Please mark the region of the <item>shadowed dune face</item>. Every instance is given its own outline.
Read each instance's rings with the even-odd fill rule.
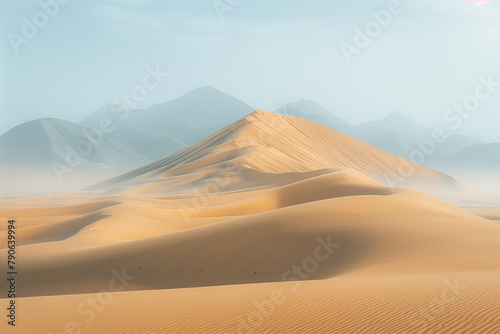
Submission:
[[[46,244],[48,234],[54,233],[52,224],[20,228],[19,235],[30,234],[32,229],[39,228],[39,243],[33,243],[33,236],[29,237],[31,245],[23,247],[24,265],[23,293],[27,295],[40,295],[91,292],[106,283],[113,268],[118,265],[136,277],[126,290],[172,288],[282,281],[287,270],[315,254],[317,248],[321,246],[321,257],[332,253],[314,272],[306,275],[308,279],[326,278],[344,274],[377,273],[410,274],[422,271],[443,272],[485,270],[494,269],[496,261],[487,255],[492,251],[498,252],[498,226],[428,197],[414,196],[413,191],[384,195],[382,186],[381,195],[348,195],[277,208],[279,192],[273,193],[275,206],[260,214],[245,212],[248,208],[260,204],[252,196],[229,205],[227,210],[215,207],[205,207],[183,223],[176,217],[170,220],[169,215],[147,214],[150,208],[160,208],[152,205],[148,208],[116,205],[101,209],[95,214],[59,222],[58,226],[66,225],[67,239]],[[240,217],[236,217],[238,207],[242,208]],[[270,202],[271,197],[261,203]],[[86,221],[88,226],[80,225]]]
[[[381,287],[372,280],[385,280],[388,286],[395,282],[410,289],[416,277],[420,277],[416,306],[432,302],[428,294],[437,277],[465,277],[492,291],[490,281],[498,273],[499,262],[492,254],[500,254],[499,225],[417,191],[393,186],[387,179],[398,179],[409,188],[425,188],[435,184],[447,190],[460,188],[459,183],[443,174],[409,162],[340,133],[309,121],[259,110],[224,129],[170,156],[100,184],[87,191],[40,197],[19,198],[0,201],[0,217],[16,218],[22,278],[21,297],[52,296],[64,304],[75,302],[71,294],[94,294],[109,286],[117,274],[129,280],[121,288],[123,296],[137,291],[167,289],[161,295],[172,296],[191,287],[186,303],[207,292],[197,288],[234,290],[235,286],[246,287],[238,292],[246,301],[254,290],[265,295],[265,287],[273,284],[287,290],[303,281],[310,290],[297,292],[299,299],[312,304],[318,318],[324,319],[322,289],[330,289],[338,283],[346,290],[338,297],[346,302],[350,299],[367,298],[355,292],[368,286]],[[386,300],[390,312],[402,318],[396,296],[401,299],[404,294],[385,287],[388,295],[380,298],[380,303],[369,307],[364,304],[366,322]],[[235,306],[221,302],[220,312],[231,310]],[[407,174],[400,169],[401,163],[411,167],[413,173]],[[27,308],[37,303],[37,298],[25,298]],[[142,298],[135,294],[131,302],[142,304]],[[94,331],[110,330],[106,322]],[[226,323],[218,326],[235,330],[234,326]],[[409,312],[413,306],[405,303],[404,308]],[[5,256],[8,249],[2,248],[0,256]],[[482,302],[491,304],[491,300],[482,298]],[[45,299],[48,306],[55,299]],[[289,314],[298,313],[291,307]],[[399,322],[397,328],[407,328]]]

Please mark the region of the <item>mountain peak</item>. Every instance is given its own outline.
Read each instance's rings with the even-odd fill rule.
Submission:
[[[183,121],[196,129],[204,129],[216,127],[229,124],[237,120],[251,112],[253,108],[241,101],[233,97],[210,86],[202,86],[176,99],[163,103],[151,106],[140,113],[140,117],[152,119],[161,122],[166,117],[175,117]]]
[[[121,114],[115,112],[109,106],[102,108],[86,117],[80,124],[93,128],[99,127],[99,122],[104,118],[109,118],[117,121],[117,126],[123,126],[133,128],[139,123],[142,126],[141,131],[154,133],[158,136],[165,135],[159,128],[160,125],[174,122],[183,122],[191,128],[198,130],[205,129],[211,129],[224,126],[233,122],[254,110],[252,107],[228,94],[217,89],[211,86],[201,86],[179,97],[169,101],[153,105],[141,110],[130,110],[130,116],[126,119],[121,119]],[[150,126],[148,131],[146,124],[152,124],[155,126]]]
[[[62,121],[62,120],[51,117],[44,117],[33,120],[32,122],[43,123],[49,123],[58,122]]]
[[[325,108],[312,100],[308,99],[303,99],[295,102],[290,103],[286,106],[294,107],[305,106],[310,106],[323,109]]]
[[[36,131],[38,131],[41,133],[46,133],[50,131],[54,128],[62,128],[73,129],[79,126],[73,122],[51,117],[44,117],[36,119],[20,124],[6,132],[4,135],[21,131],[24,131],[31,134]]]
[[[221,91],[211,86],[207,85],[206,86],[202,86],[194,89],[187,93],[186,95],[191,94],[226,94]]]
[[[302,99],[304,100],[299,100],[295,102],[289,103],[277,110],[279,113],[286,114],[289,112],[299,111],[305,114],[316,114],[324,116],[334,116],[323,107],[317,103],[311,100],[307,99]]]
[[[414,122],[411,118],[404,114],[400,112],[393,112],[382,118],[385,120],[397,121],[398,122],[402,121],[407,122]]]

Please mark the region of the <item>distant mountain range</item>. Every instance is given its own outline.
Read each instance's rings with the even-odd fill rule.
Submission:
[[[107,106],[87,116],[80,124],[52,118],[45,118],[23,123],[0,136],[0,162],[11,164],[49,166],[56,163],[71,167],[127,170],[139,167],[170,154],[209,135],[253,111],[253,108],[234,98],[211,87],[201,87],[177,99],[141,110],[128,110],[115,106]],[[91,151],[87,156],[87,151]]]
[[[53,118],[44,118],[24,123],[12,129],[0,136],[0,163],[49,166],[55,163],[68,165],[75,164],[79,167],[102,169],[127,170],[139,167],[169,155],[208,136],[252,112],[254,108],[235,98],[206,85],[174,100],[139,110],[127,110],[119,106],[107,106],[89,115],[78,124]],[[440,143],[432,141],[434,128],[417,123],[401,113],[393,113],[381,119],[354,125],[340,118],[313,101],[301,100],[284,106],[274,111],[276,113],[308,119],[358,139],[379,148],[402,157],[442,171],[452,170],[451,166],[462,166],[459,168],[483,168],[500,169],[498,162],[499,143],[489,144],[475,138],[452,132],[446,133],[446,139]]]

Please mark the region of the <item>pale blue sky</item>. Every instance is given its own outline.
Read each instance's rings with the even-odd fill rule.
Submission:
[[[300,99],[313,99],[340,117],[354,123],[380,118],[394,111],[400,111],[423,123],[439,124],[446,109],[474,94],[480,76],[487,77],[491,75],[500,83],[500,2],[479,3],[465,0],[402,0],[403,12],[392,16],[391,22],[364,48],[347,63],[340,49],[341,42],[352,43],[356,27],[363,29],[373,18],[370,13],[387,8],[389,1],[305,0],[243,0],[220,19],[211,0],[170,1],[134,0],[73,0],[60,6],[58,13],[16,52],[9,41],[9,32],[22,36],[23,16],[29,20],[42,9],[36,0],[1,0],[0,15],[2,40],[1,59],[0,134],[23,121],[48,116],[75,121],[109,103],[141,82],[146,67],[159,65],[171,75],[139,105],[143,107],[172,99],[200,86],[210,85],[240,99],[254,107],[271,110]],[[463,124],[463,129],[500,139],[500,86]]]

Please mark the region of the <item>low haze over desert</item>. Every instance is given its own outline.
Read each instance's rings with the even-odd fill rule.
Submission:
[[[365,1],[361,3],[319,1],[313,5],[295,1],[174,1],[102,0],[80,1],[45,0],[5,4],[3,59],[8,66],[2,81],[3,102],[0,106],[0,207],[1,333],[121,333],[330,333],[335,334],[500,333],[500,137],[498,133],[500,98],[499,52],[500,4],[496,1]]]

